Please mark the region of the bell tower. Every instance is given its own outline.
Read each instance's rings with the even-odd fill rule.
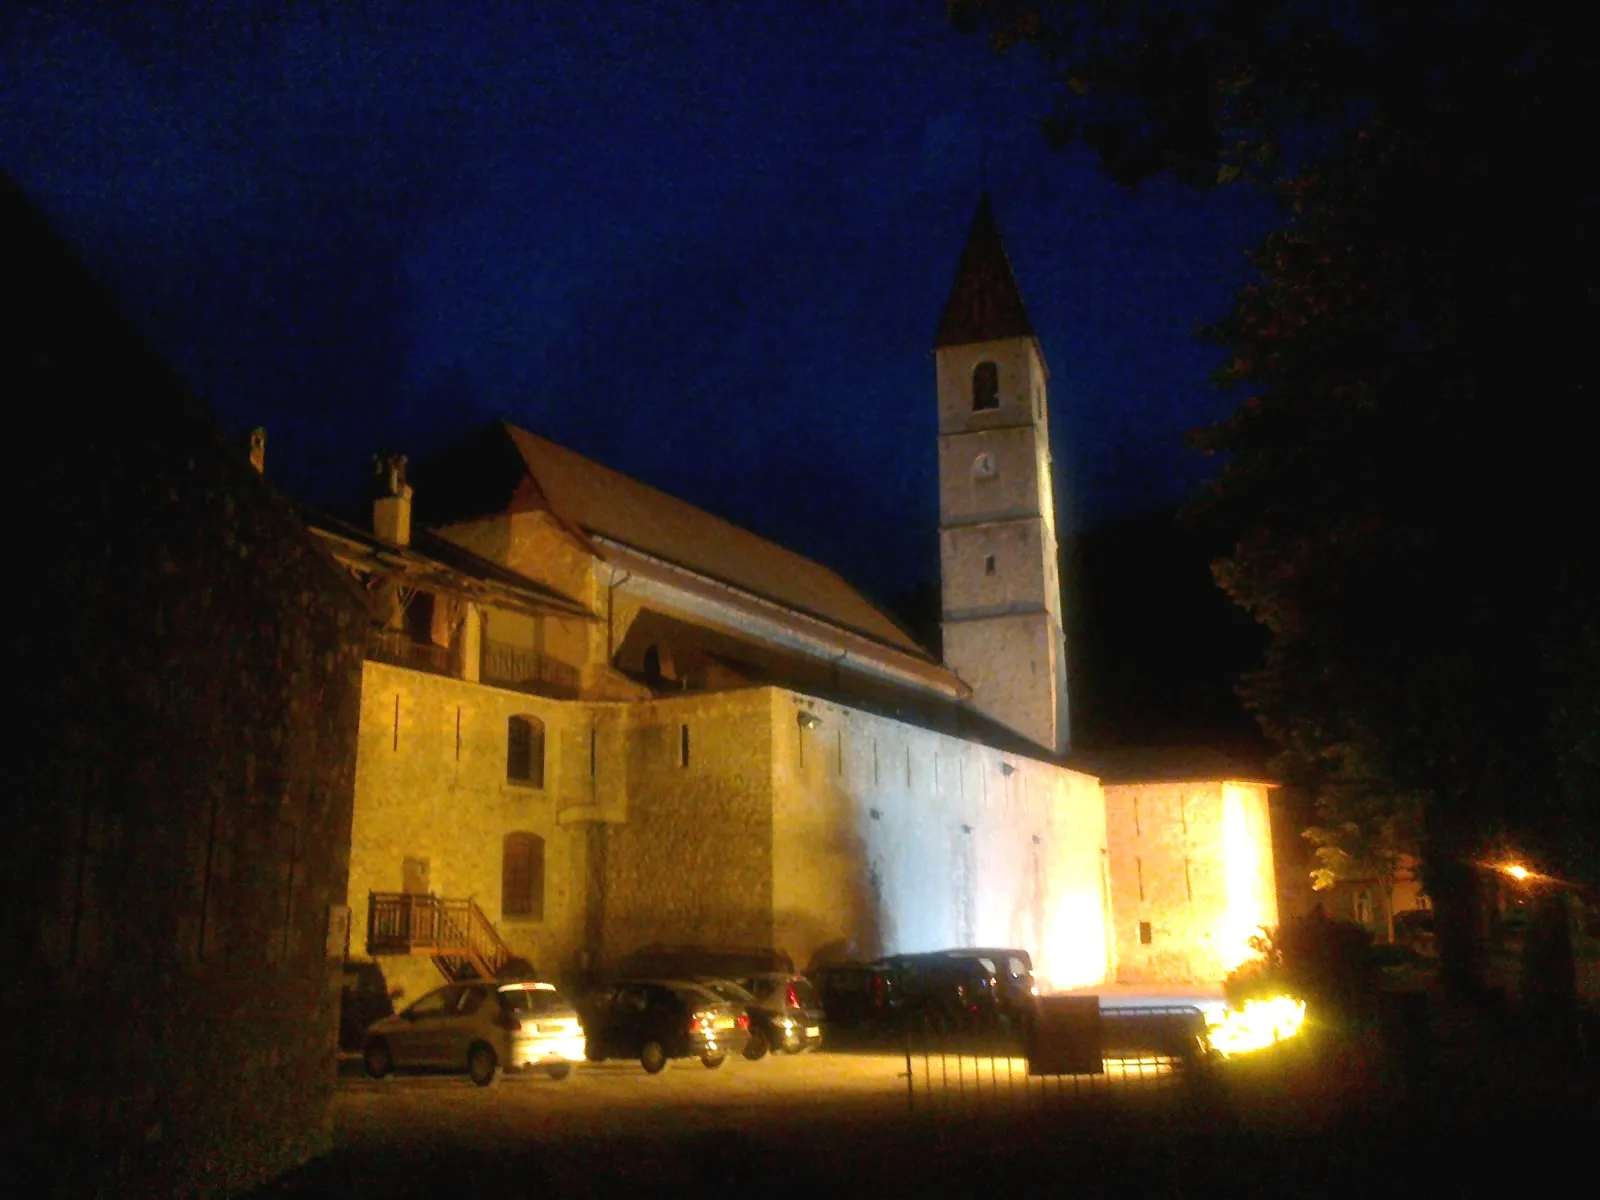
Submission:
[[[1046,366],[1007,256],[988,195],[977,210],[935,338],[939,425],[940,529],[944,661],[973,688],[972,707],[1055,753],[1069,746],[1065,647],[1048,418]]]

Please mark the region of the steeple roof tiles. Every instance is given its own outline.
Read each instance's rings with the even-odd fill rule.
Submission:
[[[1018,284],[1007,255],[990,198],[986,193],[980,201],[960,261],[955,282],[942,314],[935,337],[935,349],[1008,338],[1035,336]]]

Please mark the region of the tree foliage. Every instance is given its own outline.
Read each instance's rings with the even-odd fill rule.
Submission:
[[[1282,770],[1318,795],[1331,848],[1358,858],[1420,803],[1434,884],[1508,838],[1557,871],[1593,874],[1600,763],[1600,575],[1587,515],[1594,507],[1587,425],[1595,379],[1586,344],[1595,319],[1594,186],[1581,149],[1595,52],[1576,12],[1543,0],[1521,4],[1296,0],[949,0],[957,24],[984,29],[1000,48],[1033,45],[1057,67],[1059,87],[1046,123],[1054,139],[1086,141],[1112,176],[1130,182],[1163,172],[1205,187],[1242,177],[1276,189],[1285,222],[1255,253],[1257,276],[1211,333],[1228,357],[1219,381],[1241,396],[1234,415],[1196,437],[1221,468],[1199,509],[1233,545],[1214,568],[1219,584],[1270,632],[1266,662],[1244,682],[1245,699],[1282,748]]]

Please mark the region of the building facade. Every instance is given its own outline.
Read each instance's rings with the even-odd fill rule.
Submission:
[[[1217,980],[1242,956],[1245,923],[1273,923],[1271,842],[1261,785],[1226,774],[1198,780],[1172,805],[1191,831],[1181,845],[1126,835],[1124,795],[1068,752],[1067,688],[1044,363],[987,201],[978,212],[936,340],[945,649],[941,662],[834,572],[520,428],[499,422],[417,464],[380,466],[372,532],[320,522],[321,534],[368,595],[372,635],[364,674],[350,879],[354,956],[369,949],[365,916],[372,897],[470,899],[509,954],[550,975],[587,976],[653,944],[763,946],[785,951],[798,964],[972,944],[1026,947],[1048,986],[1084,987],[1118,979]],[[431,954],[380,954],[390,981],[412,993],[439,979]],[[1137,901],[1139,871],[1164,900]]]

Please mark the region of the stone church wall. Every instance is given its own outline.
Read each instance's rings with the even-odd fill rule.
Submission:
[[[603,842],[602,862],[596,866],[604,880],[597,961],[610,964],[642,946],[657,943],[772,947],[774,871],[771,778],[770,689],[746,689],[628,705],[625,761],[626,823],[605,825],[598,833]]]
[[[1254,783],[1206,782],[1109,785],[1104,787],[1119,983],[1216,983],[1248,956],[1248,939],[1260,927],[1277,925],[1277,913],[1267,789]]]
[[[1107,975],[1109,946],[1104,815],[1094,778],[896,721],[784,691],[773,692],[773,849],[777,941],[801,966],[812,960],[928,950],[966,945],[1017,946],[1030,950],[1041,978],[1063,988],[1101,982]]]

